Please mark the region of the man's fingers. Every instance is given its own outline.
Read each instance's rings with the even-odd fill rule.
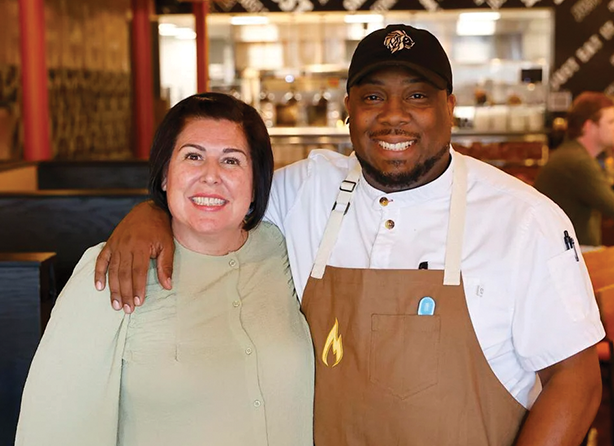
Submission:
[[[146,297],[145,294],[148,270],[150,259],[148,253],[144,252],[135,252],[132,265],[132,280],[134,303],[135,306],[139,306],[143,304]]]
[[[174,259],[174,243],[171,250],[162,249],[158,257],[156,266],[158,279],[160,283],[165,289],[170,290],[172,287],[173,259]]]
[[[119,272],[120,256],[116,253],[115,255],[111,256],[108,267],[108,274],[107,274],[112,307],[116,310],[120,310],[123,306],[122,297],[121,298],[119,279]]]
[[[95,269],[95,285],[96,289],[100,291],[104,290],[106,282],[106,276],[109,265],[111,258],[111,251],[106,245],[99,254],[96,260]]]
[[[133,258],[131,254],[126,255],[128,256],[122,256],[119,263],[118,279],[120,292],[124,311],[129,315],[134,309],[134,296],[132,278],[132,272]]]

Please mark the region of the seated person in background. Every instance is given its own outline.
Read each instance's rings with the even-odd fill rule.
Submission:
[[[541,168],[534,185],[538,190],[549,197],[561,207],[569,217],[573,224],[580,244],[588,246],[601,246],[601,217],[602,213],[614,218],[614,193],[606,176],[597,159],[605,150],[614,146],[614,102],[602,93],[592,92],[584,92],[577,97],[568,113],[567,141],[552,152],[546,165]]]
[[[203,93],[186,98],[171,109],[157,131],[151,151],[149,189],[156,206],[169,212],[175,241],[173,290],[168,292],[157,283],[153,262],[148,275],[146,301],[134,315],[114,311],[94,287],[94,263],[103,243],[87,250],[60,296],[31,367],[24,392],[16,442],[20,446],[77,446],[260,445],[264,446],[313,445],[313,350],[307,325],[300,311],[289,269],[284,239],[276,227],[261,221],[268,203],[273,171],[273,157],[266,127],[256,110],[231,96],[217,93]]]

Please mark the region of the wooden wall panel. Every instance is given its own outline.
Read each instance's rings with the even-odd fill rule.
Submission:
[[[55,159],[123,159],[132,157],[131,142],[132,120],[131,97],[132,93],[130,61],[129,28],[130,0],[109,0],[102,2],[95,0],[45,0],[46,41],[52,147],[53,155]],[[0,15],[2,22],[0,29],[0,107],[7,109],[16,123],[9,131],[10,150],[3,150],[3,159],[22,159],[21,94],[19,43],[18,0],[0,0]]]
[[[19,41],[18,0],[0,0],[0,110],[0,161],[11,159],[20,159],[23,143],[23,139],[20,132],[21,98],[20,62]]]
[[[117,0],[101,2],[94,0],[71,1],[67,0],[46,0],[47,45],[53,153],[56,159],[102,159],[131,157],[131,135],[132,119],[128,13],[130,9],[130,0]]]
[[[18,0],[0,0],[0,15],[2,26],[0,26],[0,66],[9,65],[20,65],[19,42]]]

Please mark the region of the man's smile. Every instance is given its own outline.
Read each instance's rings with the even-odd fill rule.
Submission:
[[[388,151],[404,151],[416,142],[416,140],[409,140],[411,141],[406,141],[395,143],[391,143],[384,141],[377,141],[381,148]]]

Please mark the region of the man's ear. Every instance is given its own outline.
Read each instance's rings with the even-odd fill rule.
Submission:
[[[447,105],[450,118],[453,122],[454,116],[454,110],[456,103],[456,98],[454,94],[449,94],[447,97]]]
[[[592,120],[588,119],[583,123],[582,127],[582,131],[581,136],[585,136],[591,134],[591,131],[595,128],[596,124]]]

